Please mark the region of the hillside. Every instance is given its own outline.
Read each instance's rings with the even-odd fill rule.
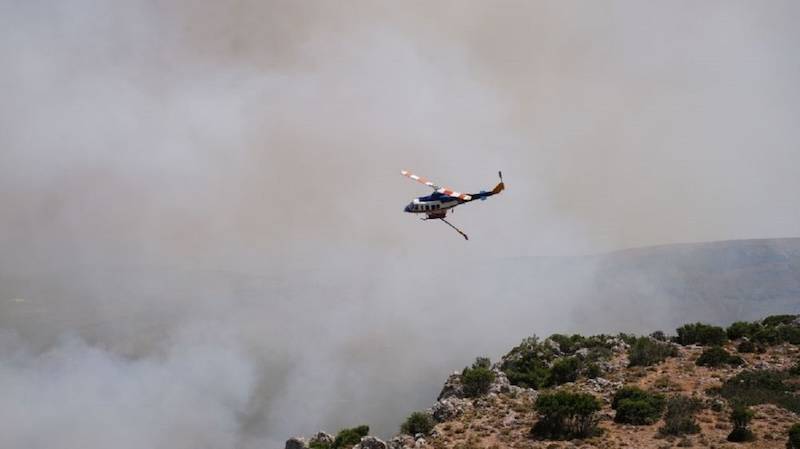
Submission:
[[[533,337],[524,340],[493,365],[484,357],[448,378],[433,407],[411,415],[401,428],[402,432],[387,443],[366,435],[368,428],[363,427],[347,440],[320,433],[309,441],[298,437],[287,441],[286,449],[312,448],[337,449],[352,447],[359,449],[437,449],[518,448],[523,449],[622,448],[665,449],[673,447],[748,448],[787,448],[788,430],[800,420],[800,316],[780,315],[753,322],[738,322],[724,328],[697,323],[681,326],[671,339],[660,333],[642,337],[624,334],[585,337],[556,334],[544,340]],[[735,432],[731,417],[734,410],[749,417]],[[733,433],[747,435],[744,442],[730,442]]]
[[[739,320],[754,320],[769,314],[786,312],[800,313],[800,238],[756,239],[666,245],[625,250],[592,256],[560,257],[522,257],[509,259],[472,275],[496,278],[499,292],[506,302],[528,301],[532,298],[543,298],[559,307],[566,301],[573,309],[560,320],[569,322],[572,330],[584,332],[646,332],[660,328],[669,329],[692,320],[721,324]]]

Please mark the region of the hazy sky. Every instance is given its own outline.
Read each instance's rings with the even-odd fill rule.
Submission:
[[[13,398],[0,407],[0,447],[251,448],[285,439],[290,434],[369,421],[386,434],[412,409],[427,406],[444,373],[482,351],[494,356],[523,335],[569,328],[569,301],[543,312],[543,299],[502,296],[493,276],[458,276],[518,256],[577,255],[652,244],[746,238],[797,236],[800,139],[800,4],[790,1],[608,2],[519,2],[71,1],[0,1],[0,207],[0,396]],[[502,169],[509,189],[497,198],[459,208],[451,219],[472,237],[468,243],[440,222],[421,223],[401,208],[427,189],[398,175],[405,168],[465,192],[491,188]],[[530,328],[518,330],[502,321],[512,313],[530,313]]]

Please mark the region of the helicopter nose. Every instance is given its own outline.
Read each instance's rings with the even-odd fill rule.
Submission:
[[[412,206],[413,205],[409,204],[404,208],[404,212],[411,212],[411,208]]]

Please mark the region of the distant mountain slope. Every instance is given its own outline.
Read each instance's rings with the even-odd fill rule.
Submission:
[[[641,313],[658,313],[668,315],[673,323],[699,319],[715,322],[724,322],[736,319],[754,319],[767,313],[800,311],[800,238],[732,241],[661,246],[621,251],[594,257],[592,262],[594,266],[595,303],[618,310],[626,308]],[[658,301],[668,304],[668,308],[659,306]]]

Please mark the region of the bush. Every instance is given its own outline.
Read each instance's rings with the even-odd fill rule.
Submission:
[[[695,433],[699,431],[699,427],[694,419],[694,414],[701,409],[701,402],[696,399],[681,395],[676,395],[669,398],[666,403],[666,412],[664,417],[665,425],[658,430],[662,435],[681,435]]]
[[[369,426],[365,425],[363,425],[353,428],[348,428],[340,430],[337,434],[331,447],[331,449],[343,449],[354,446],[360,442],[361,438],[368,435],[369,431]]]
[[[469,397],[476,397],[487,393],[492,383],[495,379],[495,375],[490,368],[491,363],[488,358],[478,357],[471,367],[465,367],[462,372],[461,379],[465,395]]]
[[[401,432],[412,436],[420,433],[425,435],[429,434],[436,424],[433,418],[430,414],[423,412],[414,412],[407,417],[405,421],[401,426]]]
[[[565,354],[573,354],[576,350],[580,349],[582,344],[585,339],[583,336],[576,334],[569,336],[561,334],[552,334],[548,339],[554,341],[558,346],[560,351]]]
[[[792,449],[800,449],[800,423],[795,424],[789,429],[788,434],[789,437],[787,443],[787,448]]]
[[[633,345],[633,343],[637,340],[637,336],[633,334],[628,334],[620,332],[617,336],[620,339],[625,343],[629,345]]]
[[[735,340],[740,339],[744,337],[751,338],[761,327],[761,325],[757,323],[746,322],[742,321],[738,321],[731,324],[726,330],[727,338],[731,340]]]
[[[789,343],[793,345],[800,345],[800,327],[793,325],[782,325],[775,328],[778,332],[779,339],[781,343]]]
[[[783,383],[789,376],[788,372],[769,370],[755,370],[742,372],[724,382],[720,390],[720,395],[732,402],[749,406],[768,403],[774,404],[796,413],[800,413],[800,398],[790,392],[791,388]]]
[[[762,324],[765,326],[777,326],[782,324],[786,325],[787,324],[791,324],[799,315],[782,314],[784,315],[772,315],[767,317],[762,320]]]
[[[742,340],[737,347],[737,351],[741,353],[752,353],[756,352],[756,345],[752,342],[748,340]]]
[[[647,337],[640,337],[634,340],[629,353],[629,366],[648,366],[662,362],[667,358],[677,356],[678,350],[672,344],[660,342]]]
[[[333,447],[332,444],[327,441],[321,440],[323,441],[317,440],[316,440],[309,443],[309,448],[312,449],[330,449]]]
[[[798,360],[795,365],[791,367],[788,371],[789,374],[795,376],[800,376],[800,360]]]
[[[558,385],[569,382],[574,382],[578,377],[581,367],[581,361],[576,357],[565,357],[556,360],[551,368],[549,383],[551,385]]]
[[[536,411],[540,414],[540,418],[532,429],[532,433],[540,438],[555,439],[561,439],[580,438],[590,436],[596,431],[596,414],[601,408],[601,402],[590,394],[560,391],[553,393],[546,393],[539,396],[535,405]]]
[[[752,336],[751,340],[754,342],[761,343],[767,345],[774,345],[779,344],[781,338],[777,328],[773,327],[762,327]]]
[[[550,370],[548,366],[548,361],[554,357],[550,349],[541,343],[536,336],[524,339],[521,344],[514,348],[505,356],[501,369],[506,375],[511,384],[518,386],[538,389],[546,385],[550,377]]]
[[[663,411],[665,401],[663,395],[649,393],[635,386],[621,388],[614,394],[612,401],[612,408],[616,410],[615,422],[639,425],[648,425],[657,421],[660,417]]]
[[[725,349],[719,346],[712,346],[711,348],[705,349],[695,363],[699,366],[718,367],[724,365],[740,366],[745,362],[740,357],[729,354]]]
[[[683,345],[697,344],[702,345],[721,345],[725,343],[727,339],[727,333],[720,327],[714,326],[698,322],[693,324],[687,324],[677,329],[677,342]]]
[[[755,413],[742,404],[736,404],[731,412],[730,419],[733,425],[733,431],[727,436],[727,440],[733,442],[742,442],[753,441],[755,438],[754,434],[747,428],[748,425],[754,416]]]
[[[788,343],[797,345],[800,344],[800,327],[793,325],[782,325],[763,327],[751,337],[753,341],[769,345],[775,345],[783,343]]]

